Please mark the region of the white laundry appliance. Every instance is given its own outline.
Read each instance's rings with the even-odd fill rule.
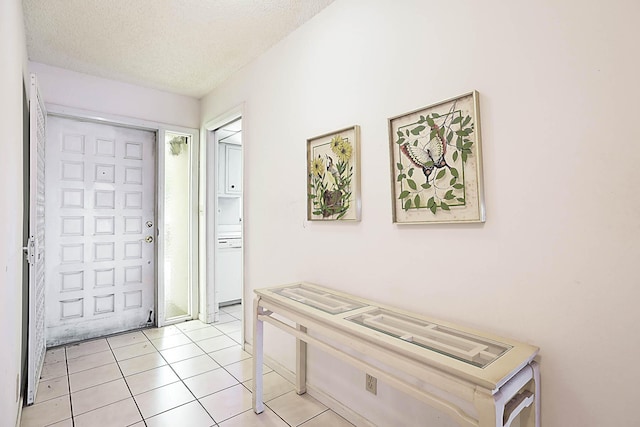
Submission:
[[[215,284],[217,299],[220,306],[230,305],[240,303],[242,299],[242,241],[241,232],[229,227],[230,228],[222,228],[218,234],[218,254],[216,266]]]

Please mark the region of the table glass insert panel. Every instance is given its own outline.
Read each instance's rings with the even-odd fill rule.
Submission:
[[[272,291],[277,294],[301,303],[321,310],[331,314],[339,314],[359,308],[364,307],[364,305],[356,301],[351,300],[347,298],[339,296],[301,284],[297,284],[283,288],[275,289]]]
[[[350,317],[347,320],[389,335],[462,361],[481,368],[485,367],[509,350],[512,346],[460,331],[382,309],[375,309],[365,313]]]

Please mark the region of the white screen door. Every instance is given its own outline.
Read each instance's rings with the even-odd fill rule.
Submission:
[[[44,274],[45,270],[44,247],[45,219],[45,140],[46,112],[38,88],[36,76],[32,74],[29,99],[30,153],[29,186],[29,238],[26,252],[29,264],[29,311],[28,356],[27,404],[33,404],[46,350],[45,345],[45,289]]]
[[[114,333],[144,326],[153,319],[155,282],[155,241],[156,237],[155,198],[155,132],[50,116],[47,123],[46,184],[46,232],[47,342],[48,346]]]

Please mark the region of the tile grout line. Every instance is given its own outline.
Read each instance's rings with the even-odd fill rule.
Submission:
[[[248,380],[254,381],[253,377],[243,382],[239,381],[240,385],[241,385],[250,392],[252,393],[252,389],[250,388],[246,385],[244,383],[250,381]],[[241,347],[242,351],[245,351],[242,344],[236,342],[233,338],[223,331],[219,330],[221,329],[215,328],[217,329]],[[280,415],[276,413],[277,412],[270,407],[268,408],[272,410],[272,412],[275,414],[286,424],[290,426],[292,426],[284,420]],[[237,380],[233,374],[226,369],[225,366],[219,365],[228,373]],[[289,392],[286,392],[274,397],[271,400],[278,398]],[[244,359],[233,363],[239,363],[247,359]],[[264,402],[265,405],[268,406],[267,402]],[[249,411],[243,411],[241,414],[244,413]],[[236,316],[230,315],[234,318]],[[275,372],[273,370],[269,372]],[[240,414],[235,415],[237,416],[240,415]],[[228,323],[232,323],[230,322],[225,322]],[[241,327],[242,329],[242,325],[241,323]],[[230,348],[232,347],[228,347],[226,348]],[[229,418],[230,419],[234,417]]]
[[[132,392],[127,382],[126,381],[126,377],[122,371],[118,359],[114,362],[117,366],[122,376],[121,378],[118,378],[88,387],[77,391],[83,391],[88,389],[94,387],[113,382],[117,381],[121,379],[124,380],[125,384],[130,392],[130,397],[125,398],[99,407],[97,407],[91,410],[78,415],[78,416],[83,415],[88,413],[105,407],[115,403],[121,402],[130,398],[134,401],[138,410],[146,427],[146,422],[139,408]],[[102,365],[91,368],[81,371],[75,372],[77,373],[84,372],[89,370],[98,368],[107,365]],[[113,349],[107,339],[107,343],[110,349],[111,350],[103,350],[106,351],[111,351],[115,360],[115,354],[113,353]],[[169,366],[168,361],[167,363],[165,358],[158,352],[161,358],[168,364],[163,366]],[[158,369],[157,368],[151,368],[147,370],[138,373],[146,372],[153,369]],[[136,357],[144,356],[152,353],[147,353]],[[123,359],[122,361],[129,360],[133,358],[129,358],[127,359]],[[148,338],[145,333],[145,337],[149,342]],[[127,346],[115,347],[118,348],[122,348]],[[140,343],[130,344],[133,345]],[[94,352],[89,354],[95,354]],[[137,375],[137,373],[131,375]],[[69,383],[69,389],[70,387],[70,381]]]
[[[147,425],[143,415],[142,414],[137,401],[136,400],[131,390],[124,374],[121,369],[119,361],[117,359],[110,342],[109,342],[107,338],[107,344],[109,347],[116,362],[116,364],[122,376],[122,378],[131,396],[131,398],[136,406],[136,407],[144,425],[146,426]],[[148,340],[148,338],[144,332],[141,333],[144,335]],[[124,359],[127,360],[129,359]]]
[[[110,349],[103,352],[110,351],[114,357],[115,362],[122,376],[121,378],[117,378],[113,380],[107,381],[85,388],[81,390],[77,390],[76,392],[87,390],[91,388],[117,381],[121,379],[124,380],[125,384],[129,390],[131,396],[123,399],[118,400],[102,406],[97,407],[89,411],[84,412],[77,415],[80,416],[105,407],[132,398],[137,407],[137,402],[133,399],[133,395],[126,381],[123,373],[119,365],[119,361],[115,360],[115,355],[111,346],[107,338],[103,338],[107,343]],[[76,372],[73,374],[79,373],[109,365],[110,364],[96,366],[96,367]],[[72,422],[75,426],[75,416],[72,411]],[[71,397],[70,383],[70,379],[68,374],[69,387],[70,395]],[[96,353],[90,353],[86,355],[95,354]],[[141,413],[141,417],[143,421],[144,420]],[[127,334],[132,332],[126,332]],[[139,407],[138,410],[140,412]]]
[[[297,427],[289,423],[281,416],[272,408],[265,402],[265,406],[266,406],[279,418],[288,426],[293,427]]]
[[[325,406],[325,410],[324,410],[308,419],[297,425],[297,427],[303,427],[305,423],[306,423],[316,418],[330,410],[329,408]]]
[[[177,373],[171,363],[169,363],[149,337],[144,332],[144,330],[139,330],[143,335],[146,341],[150,343],[161,358],[177,377],[179,382],[183,384],[198,403],[211,418],[216,426],[220,425],[210,413],[209,413],[200,400],[201,399],[223,391],[235,386],[240,385],[250,391],[249,387],[242,382],[231,373],[226,367],[219,363],[212,357],[210,353],[224,350],[238,345],[243,352],[242,343],[239,343],[228,334],[239,332],[236,330],[228,333],[221,330],[214,326],[216,324],[206,324],[201,328],[193,329],[193,331],[207,328],[209,326],[214,328],[221,334],[211,338],[215,338],[219,336],[224,336],[232,341],[234,344],[230,346],[215,349],[210,352],[208,352],[198,344],[199,341],[203,341],[207,339],[196,341],[187,335],[187,333],[192,331],[185,331],[180,328],[176,327],[177,331],[183,334],[188,339],[190,344],[195,344],[199,350],[203,351],[202,355],[195,356],[173,362],[174,364],[204,355],[206,355],[220,367],[213,370],[221,368],[231,376],[238,383],[228,387],[226,387],[213,393],[197,398],[193,392],[186,385],[185,380],[201,374],[197,374],[185,379],[181,378]],[[143,416],[135,398],[126,380],[126,377],[119,363],[137,357],[141,357],[147,355],[145,354],[124,359],[120,361],[116,359],[114,349],[106,337],[104,337],[111,352],[111,354],[114,358],[120,372],[121,376],[128,388],[130,395],[129,397],[113,402],[108,405],[101,406],[100,408],[95,408],[85,413],[87,413],[125,400],[131,398],[133,399],[144,424],[146,425],[146,421]],[[69,370],[69,360],[66,356],[66,346],[64,346],[65,360],[66,375],[67,377],[70,403],[72,406],[71,397],[71,393],[70,376],[72,375]],[[108,365],[109,363],[75,372],[73,374],[84,372],[93,369]],[[228,322],[223,322],[219,324],[231,323],[237,321],[242,321],[229,313],[225,313],[235,319]],[[160,414],[154,414],[154,416],[158,415],[191,403],[192,401],[184,404],[159,413]],[[75,425],[75,418],[71,405],[71,417],[72,425]],[[240,359],[240,360],[227,364],[227,366],[242,362],[247,359]],[[73,358],[75,359],[84,356],[88,356],[92,354],[99,353],[99,352],[89,353]],[[144,371],[138,372],[136,374],[149,371],[157,368],[151,368]],[[240,414],[237,414],[223,421],[231,419]],[[135,345],[140,343],[134,343],[128,345]],[[134,332],[136,331],[132,331],[130,332],[126,332],[123,334]],[[164,337],[158,337],[154,339],[159,339]],[[116,348],[127,347],[125,346],[121,346]],[[241,414],[246,412],[248,411],[243,411]],[[110,382],[109,380],[104,383]],[[117,379],[111,381],[117,381]],[[283,418],[278,415],[279,418]]]
[[[179,380],[182,384],[189,392],[193,396],[195,401],[201,406],[214,422],[214,427],[217,427],[218,425],[213,416],[210,414],[191,390],[185,383],[183,379],[178,374],[175,370],[173,366],[167,361],[157,348],[151,341],[152,346],[157,350],[160,355],[165,361],[169,367]],[[170,411],[186,405],[194,401],[191,401],[178,406],[159,413],[152,416],[153,417]],[[195,344],[191,338],[183,331],[179,328],[176,327],[185,337]],[[173,363],[178,363],[184,361],[182,360]],[[207,352],[204,354],[208,356]],[[190,358],[183,360],[188,360],[192,358]],[[194,357],[199,357],[198,355]],[[145,424],[146,426],[146,419]],[[214,359],[215,364],[216,363]]]
[[[73,406],[71,388],[69,369],[67,355],[67,345],[62,348],[64,349],[65,363],[67,378],[67,383],[69,391],[70,416],[71,416],[72,427],[75,427],[75,421],[73,413]]]
[[[167,362],[170,367],[182,383],[193,396],[195,400],[211,418],[214,422],[215,426],[219,426],[219,424],[213,416],[209,412],[204,406],[200,400],[201,399],[238,385],[244,386],[241,381],[240,381],[234,376],[222,365],[217,362],[212,356],[201,347],[192,338],[188,336],[186,332],[181,329],[177,328],[180,332],[190,340],[192,344],[194,344],[207,356],[217,364],[220,367],[213,370],[222,369],[225,371],[239,383],[235,384],[229,387],[226,387],[213,393],[203,396],[200,398],[196,397],[189,387],[185,384],[185,379],[189,379],[202,374],[198,374],[188,378],[182,379],[177,373],[173,367],[172,364]],[[211,327],[213,327],[217,330],[223,334],[220,336],[226,336],[231,339],[234,340],[225,333],[211,324]],[[178,363],[187,360],[202,356],[203,355],[199,355],[193,357],[174,362],[172,363]],[[153,416],[178,408],[176,407],[160,413]],[[214,351],[218,351],[227,348],[231,348],[232,346],[226,347]],[[184,404],[177,407],[180,407],[192,402],[188,402]],[[193,331],[206,328],[206,325],[205,327],[193,330]],[[240,346],[241,348],[243,350],[240,344],[233,342]],[[186,331],[191,333],[192,331]],[[240,415],[239,413],[235,416]],[[215,336],[211,338],[216,338]],[[153,343],[151,344],[155,347]],[[234,417],[228,418],[230,419]]]
[[[190,393],[194,396],[195,400],[205,412],[212,419],[214,423],[213,427],[217,427],[220,425],[219,424],[209,411],[208,411],[200,401],[200,398],[196,397],[195,395],[187,385],[184,381],[185,379],[181,378],[175,370],[171,364],[169,364],[169,365],[173,371]],[[187,338],[201,350],[204,351],[201,347],[197,345],[197,343],[190,338],[186,333],[179,328],[178,328]],[[203,353],[216,363],[220,368],[224,368],[216,361],[206,352]],[[192,376],[194,377],[201,374],[199,374]],[[177,362],[174,363],[176,363],[183,362],[181,361]],[[190,360],[188,359],[183,359],[186,360]],[[200,356],[195,356],[198,357]],[[188,377],[191,378],[193,377]],[[205,397],[207,396],[202,396]]]

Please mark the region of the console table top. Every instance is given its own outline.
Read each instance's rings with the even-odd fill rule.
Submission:
[[[459,378],[495,391],[531,361],[538,354],[538,347],[478,330],[402,310],[311,283],[300,282],[254,290],[258,296],[346,333],[356,336]]]

